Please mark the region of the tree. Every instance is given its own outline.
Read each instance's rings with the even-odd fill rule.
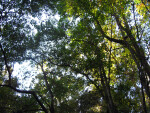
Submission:
[[[63,18],[64,17],[63,15],[71,17],[76,20],[78,18],[80,18],[79,23],[77,20],[72,28],[74,29],[69,29],[70,33],[68,34],[71,34],[73,38],[71,41],[77,41],[77,43],[83,42],[83,44],[86,40],[88,42],[90,38],[95,41],[94,36],[97,33],[96,37],[100,40],[101,39],[105,42],[109,43],[107,44],[108,48],[112,47],[108,44],[113,42],[117,44],[119,44],[125,48],[127,48],[135,62],[137,66],[139,72],[139,76],[142,86],[143,86],[148,97],[150,97],[149,92],[149,83],[148,76],[150,75],[149,71],[150,67],[148,61],[149,55],[150,54],[146,51],[150,49],[142,44],[147,44],[149,41],[149,36],[143,35],[144,31],[145,33],[149,31],[149,29],[144,30],[144,26],[142,26],[143,22],[146,26],[149,22],[149,13],[148,10],[146,10],[147,6],[139,8],[140,13],[138,13],[134,10],[136,9],[138,5],[142,1],[135,1],[135,2],[131,0],[125,1],[124,0],[120,1],[90,1],[86,0],[82,1],[75,0],[77,1],[70,1],[66,0],[65,3],[63,0],[60,4],[60,8],[64,6],[64,10],[60,10],[60,15],[61,13]],[[142,21],[137,20],[136,17],[141,15],[139,14],[144,14],[144,18],[141,17]],[[86,29],[88,32],[82,32]],[[146,11],[147,13],[148,15],[145,15]],[[135,24],[131,24],[132,21]],[[133,15],[133,18],[130,16]],[[75,33],[73,32],[76,31]],[[91,34],[89,33],[92,32]],[[92,45],[91,43],[90,46]]]
[[[1,1],[1,5],[0,6],[2,10],[0,14],[1,16],[0,21],[1,21],[0,47],[1,51],[0,55],[1,61],[1,76],[2,76],[6,77],[8,82],[6,82],[2,81],[0,86],[9,88],[17,92],[29,94],[33,95],[36,100],[40,105],[42,107],[43,111],[47,112],[46,108],[44,106],[40,101],[35,91],[32,91],[20,90],[16,87],[14,87],[12,76],[12,73],[13,63],[23,61],[25,58],[25,53],[27,52],[27,48],[29,50],[34,41],[35,40],[31,38],[29,34],[30,32],[29,28],[31,28],[26,24],[25,24],[27,21],[26,15],[29,9],[33,9],[32,8],[28,6],[29,2],[30,1],[24,1],[26,0],[20,2],[15,0],[7,1],[3,0],[5,1]],[[4,76],[3,74],[4,68],[8,74],[4,72]],[[37,45],[38,47],[38,44],[34,44]],[[32,5],[33,1],[31,4]]]
[[[150,72],[149,59],[149,20],[149,7],[147,2],[143,0],[104,0],[106,1],[98,0],[78,0],[70,1],[72,0],[42,1],[31,1],[15,2],[22,13],[26,18],[26,14],[31,15],[35,17],[40,15],[43,9],[48,13],[53,12],[54,15],[57,12],[60,16],[59,21],[51,19],[38,25],[34,21],[34,27],[38,30],[35,36],[30,36],[28,30],[22,27],[22,30],[16,28],[15,25],[6,24],[15,19],[11,18],[8,22],[4,22],[2,30],[2,38],[0,46],[1,50],[1,58],[4,61],[1,63],[2,73],[4,69],[8,72],[8,83],[2,84],[1,86],[10,88],[18,92],[32,95],[45,113],[50,111],[51,113],[58,112],[108,112],[112,113],[123,112],[149,112],[149,103],[148,99],[150,98],[149,83]],[[19,60],[21,61],[28,60],[32,61],[32,65],[35,65],[40,73],[36,76],[39,83],[35,84],[35,88],[29,91],[24,90],[20,90],[13,86],[12,81],[10,64]],[[86,90],[83,90],[88,87],[92,91]],[[15,42],[15,48],[11,45]],[[19,36],[16,38],[9,38],[15,36]],[[15,51],[17,51],[20,55],[17,55]],[[7,74],[2,74],[2,76],[6,76]],[[16,25],[19,25],[16,20]],[[18,48],[21,48],[20,53]],[[22,25],[26,25],[23,22]],[[91,99],[90,103],[88,99]],[[63,109],[67,107],[69,109]],[[13,33],[7,31],[9,30]],[[9,51],[13,49],[14,51]]]

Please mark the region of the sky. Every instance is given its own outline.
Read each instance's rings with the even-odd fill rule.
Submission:
[[[37,80],[36,82],[35,77],[39,72],[40,74],[40,70],[37,69],[35,65],[34,67],[33,64],[31,67],[30,61],[24,61],[23,63],[19,64],[20,63],[15,63],[14,65],[13,74],[12,72],[13,77],[18,77],[20,85],[20,87],[18,88],[23,89],[29,90],[29,89],[34,87],[34,84],[32,83],[34,79],[35,80],[34,82],[37,83]],[[28,23],[32,22],[30,21],[32,20],[36,21],[40,26],[41,23],[45,23],[48,19],[52,18],[58,20],[59,20],[60,16],[59,18],[59,15],[54,15],[54,16],[44,13],[43,13],[40,18],[35,17],[35,18],[31,16],[27,17],[29,18]],[[37,31],[31,23],[30,26],[32,28],[32,32],[31,32],[34,36],[37,32]]]
[[[13,73],[12,72],[13,77],[17,77],[19,81],[20,85],[19,89],[24,89],[28,90],[29,88],[33,88],[34,87],[32,83],[31,85],[32,80],[36,78],[35,77],[38,73],[38,69],[37,71],[36,67],[31,66],[29,61],[26,61],[22,63],[21,64],[17,63],[14,64],[14,68]]]

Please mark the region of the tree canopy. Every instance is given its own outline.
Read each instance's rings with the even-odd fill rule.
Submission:
[[[150,2],[146,0],[42,0],[2,0],[0,7],[0,22],[1,26],[0,33],[0,93],[0,112],[7,113],[33,113],[37,112],[54,113],[128,113],[137,112],[146,113],[150,112]],[[14,69],[15,63],[21,63],[29,61],[31,66],[38,72],[32,75],[33,72],[24,70],[23,76],[29,78],[34,76],[30,88],[26,89],[25,87],[25,83],[19,81],[19,77],[21,77],[21,73],[19,73],[14,76]],[[43,15],[45,15],[45,20],[41,20]]]

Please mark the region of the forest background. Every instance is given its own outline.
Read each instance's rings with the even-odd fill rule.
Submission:
[[[0,112],[5,113],[77,113],[150,113],[150,3],[146,0],[2,0],[0,3],[0,83]],[[32,77],[31,87],[26,88],[26,83],[19,80],[20,76],[25,81]],[[23,67],[16,67],[16,64],[23,64],[28,61],[29,68],[33,67],[29,70]],[[46,19],[42,19],[44,15]],[[21,73],[19,69],[23,70]]]

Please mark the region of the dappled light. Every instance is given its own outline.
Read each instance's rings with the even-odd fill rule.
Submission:
[[[150,111],[150,0],[1,0],[0,3],[0,113],[149,113]]]

